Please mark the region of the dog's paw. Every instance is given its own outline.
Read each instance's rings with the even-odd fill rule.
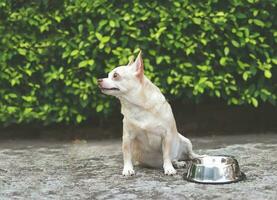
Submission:
[[[175,161],[171,163],[173,164],[173,166],[178,169],[181,168],[186,168],[187,166],[187,162],[183,161]]]
[[[165,175],[173,175],[177,173],[177,172],[174,168],[173,166],[166,166],[165,165],[164,170]]]
[[[122,172],[122,175],[125,176],[131,176],[135,174],[135,170],[134,172],[133,168],[129,168],[125,167],[124,168]]]

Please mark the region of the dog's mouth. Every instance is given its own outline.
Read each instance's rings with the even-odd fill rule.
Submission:
[[[100,87],[101,90],[112,90],[119,91],[120,89],[115,87],[109,88]]]

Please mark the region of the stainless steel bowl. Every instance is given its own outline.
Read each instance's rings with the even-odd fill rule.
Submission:
[[[237,181],[244,180],[246,177],[244,173],[240,171],[240,169],[237,160],[232,156],[223,156],[219,155],[217,156],[206,156],[199,158],[193,159],[190,163],[188,169],[188,173],[184,174],[184,178],[189,181],[198,183],[211,184],[221,184],[237,182]]]

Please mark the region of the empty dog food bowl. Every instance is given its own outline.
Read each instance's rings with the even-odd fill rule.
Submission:
[[[188,172],[184,174],[184,179],[188,181],[193,182],[207,184],[223,184],[236,182],[242,180],[246,179],[245,173],[241,172],[237,161],[233,156],[223,156],[219,155],[217,156],[206,156],[198,158],[193,159],[190,163],[188,167]]]

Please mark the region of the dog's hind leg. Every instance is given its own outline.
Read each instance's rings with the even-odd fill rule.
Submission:
[[[184,155],[184,158],[181,159],[192,159],[196,158],[201,157],[201,156],[193,152],[192,145],[191,141],[187,138],[180,134],[179,135],[179,136],[181,140],[181,147],[180,147]]]

